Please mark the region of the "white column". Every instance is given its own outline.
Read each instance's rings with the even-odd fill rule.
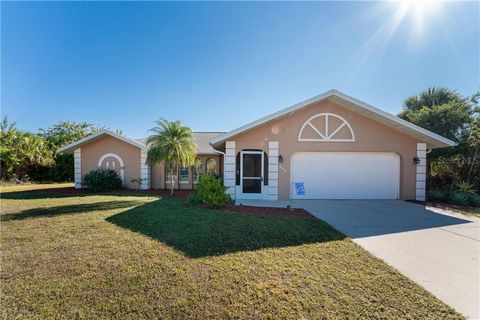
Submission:
[[[268,200],[278,200],[278,180],[279,164],[278,160],[279,152],[279,141],[269,141],[268,160]]]
[[[79,148],[74,150],[74,176],[75,188],[77,189],[81,188],[81,148]]]
[[[147,151],[145,150],[141,150],[141,161],[140,165],[141,171],[141,189],[143,190],[150,189],[150,171],[149,167],[147,163]]]
[[[224,164],[224,184],[227,188],[226,193],[230,195],[230,196],[234,201],[236,194],[235,189],[236,179],[236,158],[235,141],[226,141],[225,151]]]
[[[417,152],[416,156],[419,158],[420,162],[416,166],[416,201],[425,201],[426,176],[426,153],[427,147],[426,143],[417,143]]]

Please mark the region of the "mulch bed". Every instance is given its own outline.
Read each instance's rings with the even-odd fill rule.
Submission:
[[[311,218],[315,217],[303,209],[274,208],[272,207],[258,207],[252,206],[236,205],[232,203],[231,204],[227,204],[222,207],[228,210],[240,213],[261,215],[276,216],[285,216],[296,217]]]
[[[455,211],[466,212],[474,212],[479,209],[474,207],[468,206],[464,206],[452,204],[444,203],[430,202],[426,202],[426,206],[434,207],[442,209]]]
[[[228,203],[221,207],[224,209],[238,213],[259,215],[276,216],[302,217],[305,218],[315,218],[309,213],[302,209],[275,208],[273,207],[258,207],[252,206],[236,205],[233,203]],[[38,189],[37,190],[23,191],[21,192],[34,193],[42,193],[49,192],[75,196],[89,195],[90,193],[84,189],[76,189],[72,187],[59,187],[61,188]],[[112,192],[115,194],[134,194],[145,195],[166,196],[170,196],[170,189],[153,189],[145,190],[123,189]],[[175,194],[174,197],[184,201],[192,194],[196,191],[193,190],[175,190]]]
[[[31,193],[43,193],[47,192],[56,193],[75,196],[76,195],[88,195],[93,194],[84,189],[76,189],[72,187],[61,187],[57,188],[39,189],[24,191],[16,191],[14,192]],[[134,194],[147,195],[170,196],[170,189],[152,189],[146,190],[124,189],[114,191],[111,193],[118,194]],[[184,200],[194,192],[193,190],[175,190],[175,197]]]

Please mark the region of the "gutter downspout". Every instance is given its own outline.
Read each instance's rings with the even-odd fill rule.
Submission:
[[[224,156],[225,156],[225,153],[221,151],[217,150],[214,148],[213,144],[209,143],[209,144],[213,149],[214,152],[221,154]]]
[[[216,149],[215,149],[214,145],[210,142],[209,141],[209,145],[212,147],[213,151],[219,154],[223,155],[223,176],[225,173],[225,153]]]
[[[209,141],[209,145],[212,147],[213,151],[217,153],[222,155],[223,157],[223,184],[225,184],[225,153],[216,149],[215,149],[214,145],[210,142]]]

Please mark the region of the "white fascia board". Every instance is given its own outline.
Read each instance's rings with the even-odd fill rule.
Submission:
[[[133,140],[110,131],[106,130],[102,130],[98,132],[83,138],[66,146],[56,149],[59,153],[72,151],[73,150],[77,148],[83,144],[86,143],[103,135],[109,135],[115,138],[123,141],[141,149],[142,150],[146,150],[147,148],[146,146]]]
[[[238,134],[256,127],[261,125],[265,123],[295,111],[315,102],[325,99],[332,95],[332,89],[322,94],[289,107],[285,108],[274,113],[247,124],[217,137],[211,140],[211,144],[215,145],[228,139]]]
[[[384,118],[416,132],[431,138],[439,142],[445,146],[454,146],[457,144],[450,140],[432,132],[415,125],[398,117],[366,103],[343,93],[337,90],[333,89],[301,102],[292,106],[286,108],[267,116],[252,122],[226,133],[211,140],[211,145],[217,145],[236,135],[259,126],[273,120],[289,114],[305,107],[311,104],[333,97],[337,97],[360,107],[366,110],[379,115]]]

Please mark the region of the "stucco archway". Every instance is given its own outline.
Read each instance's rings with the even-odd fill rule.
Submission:
[[[103,161],[108,158],[111,157],[115,159],[119,162],[120,166],[120,177],[122,181],[122,185],[125,185],[124,177],[125,175],[124,163],[122,158],[116,154],[112,153],[109,153],[105,154],[101,157],[100,158],[98,162],[98,167],[101,168],[102,166]]]

